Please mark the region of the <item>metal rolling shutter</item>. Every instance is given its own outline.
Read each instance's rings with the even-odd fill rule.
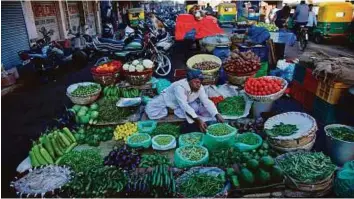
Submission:
[[[23,15],[23,11],[22,9],[21,2],[17,1],[2,1],[1,4],[1,61],[6,69],[8,69],[21,63],[19,58],[17,52],[21,50],[29,50],[29,41],[26,27]]]
[[[52,29],[55,33],[51,36],[51,40],[58,40],[60,39],[59,26],[57,18],[58,9],[56,4],[54,3],[56,2],[43,2],[37,1],[39,2],[32,2],[32,7],[34,15],[36,28],[38,34],[38,38],[43,38],[43,34],[38,31],[43,27],[45,27],[48,31]]]
[[[88,33],[90,35],[96,35],[96,24],[95,15],[94,11],[95,13],[94,5],[95,7],[95,2],[89,2],[91,1],[87,2],[88,4],[88,11],[87,24],[89,28]]]

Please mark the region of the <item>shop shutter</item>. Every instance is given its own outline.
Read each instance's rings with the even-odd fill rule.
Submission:
[[[87,2],[88,4],[88,11],[87,24],[89,28],[88,33],[90,35],[95,35],[97,34],[96,29],[95,11],[94,6],[95,6],[95,2],[92,2],[91,1]]]
[[[26,27],[22,9],[21,2],[17,1],[2,1],[1,4],[1,62],[4,64],[5,70],[22,63],[21,62],[17,53],[17,52],[21,50],[29,50],[29,41]]]
[[[38,36],[38,38],[43,38],[43,34],[38,31],[43,27],[45,27],[47,31],[52,30],[54,31],[53,36],[52,34],[51,39],[52,41],[61,39],[60,38],[59,27],[57,16],[58,16],[58,8],[55,2],[42,2],[40,1],[36,2],[32,1],[32,7],[34,15],[35,21],[35,25],[37,30]]]

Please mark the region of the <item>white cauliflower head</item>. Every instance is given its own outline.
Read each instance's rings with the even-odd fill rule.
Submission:
[[[139,60],[134,60],[132,63],[132,65],[136,65],[135,66],[139,64],[140,63]]]
[[[130,66],[130,65],[126,63],[126,64],[123,65],[123,70],[128,71]]]
[[[135,72],[136,69],[134,65],[130,65],[129,68],[129,72]]]
[[[136,66],[137,73],[138,72],[142,72],[144,70],[144,66],[140,64]]]
[[[153,62],[151,60],[147,59],[146,59],[144,60],[143,61],[143,66],[148,69],[154,68],[153,67]]]

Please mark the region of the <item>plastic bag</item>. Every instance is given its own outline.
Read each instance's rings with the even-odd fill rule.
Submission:
[[[258,134],[252,133],[244,133],[242,134],[236,135],[235,146],[234,144],[235,148],[236,148],[242,152],[245,151],[249,151],[254,150],[261,146],[263,142],[262,138]],[[250,134],[256,137],[257,137],[258,141],[258,143],[254,145],[251,145],[240,142],[238,142],[238,138],[239,138],[250,135]]]
[[[157,122],[153,120],[148,120],[144,121],[139,121],[137,125],[138,129],[139,134],[140,133],[144,133],[151,134],[156,127],[157,126]]]
[[[259,44],[263,43],[269,39],[270,38],[270,34],[268,30],[266,28],[262,27],[251,26],[248,30],[248,34],[247,34],[249,39],[255,44]]]
[[[171,85],[171,82],[169,80],[165,79],[158,79],[158,82],[156,84],[156,89],[158,94],[160,94],[160,93]]]
[[[198,147],[199,147],[205,151],[205,155],[200,160],[196,161],[192,161],[184,158],[179,152],[187,147],[191,147],[192,145],[190,145],[188,146],[179,147],[175,152],[174,157],[174,162],[176,167],[179,168],[186,168],[200,165],[205,164],[208,162],[209,158],[209,154],[208,150],[204,147],[203,146],[193,145],[193,146]]]
[[[235,139],[234,138],[238,130],[228,125],[228,129],[229,127],[232,131],[232,132],[226,135],[220,136],[215,136],[208,133],[208,129],[213,126],[222,125],[226,125],[224,124],[217,123],[217,124],[210,125],[207,129],[207,133],[205,135],[203,139],[204,145],[205,146],[209,149],[207,150],[217,150],[223,148],[228,148],[234,145],[235,141]]]
[[[194,27],[193,29],[187,32],[184,37],[185,40],[195,40],[196,34],[196,30]]]
[[[179,147],[190,145],[197,145],[202,146],[203,144],[203,140],[204,134],[199,132],[193,132],[191,133],[180,135],[178,141]],[[200,139],[198,143],[196,143],[192,144],[185,141],[185,137],[186,138],[189,137],[196,137],[196,138],[200,137]]]
[[[174,136],[165,134],[159,134],[161,135],[154,136],[152,139],[152,148],[155,150],[169,150],[175,148],[176,148],[176,140]],[[156,139],[157,138],[162,136],[168,136],[173,138],[169,144],[165,145],[160,145],[155,141]]]
[[[338,172],[334,181],[334,190],[335,194],[339,197],[349,198],[353,198],[354,196],[354,161],[350,161],[350,162],[345,163],[342,169]]]
[[[143,147],[144,148],[148,148],[150,147],[152,142],[151,139],[150,135],[146,133],[137,133],[135,134],[134,134],[128,137],[127,141],[127,145],[130,147],[135,148]],[[131,140],[133,137],[138,136],[141,135],[148,136],[148,139],[143,141],[139,143],[132,143]]]

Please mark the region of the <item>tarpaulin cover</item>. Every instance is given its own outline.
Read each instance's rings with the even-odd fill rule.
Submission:
[[[218,26],[216,18],[211,16],[207,16],[200,20],[200,21],[196,20],[194,16],[190,14],[181,14],[177,17],[176,21],[175,34],[175,38],[178,42],[184,39],[187,32],[191,31],[193,28],[196,30],[196,34],[195,39],[201,39],[207,36],[210,36],[224,33],[224,31]]]

